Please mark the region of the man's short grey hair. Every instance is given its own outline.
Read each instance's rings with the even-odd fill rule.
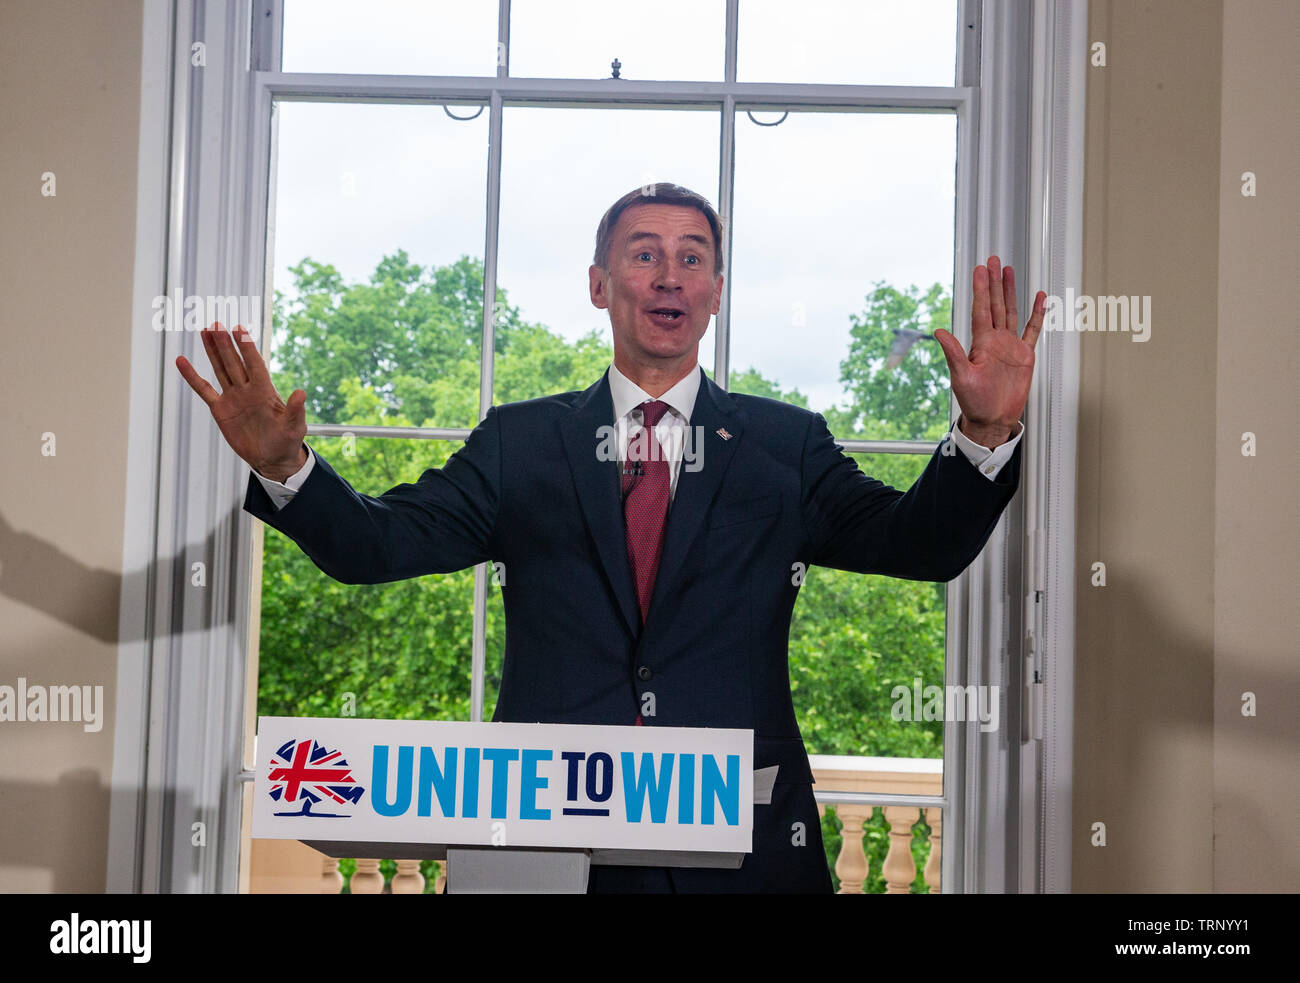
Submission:
[[[593,263],[604,270],[609,270],[609,257],[613,232],[620,216],[629,207],[639,204],[681,205],[695,208],[703,214],[708,221],[713,234],[715,259],[713,276],[720,276],[723,271],[722,230],[722,219],[705,197],[687,188],[671,183],[655,183],[645,185],[628,192],[611,206],[601,220],[597,230]]]

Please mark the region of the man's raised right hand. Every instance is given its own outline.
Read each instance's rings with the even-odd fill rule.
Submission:
[[[292,392],[287,403],[282,400],[273,385],[264,362],[251,337],[241,326],[234,327],[238,348],[228,332],[217,322],[200,332],[207,356],[222,390],[220,394],[201,376],[184,356],[177,356],[176,364],[183,377],[207,405],[224,438],[237,455],[264,477],[281,482],[301,469],[308,459],[303,443],[306,433],[305,410],[306,392],[298,388]]]

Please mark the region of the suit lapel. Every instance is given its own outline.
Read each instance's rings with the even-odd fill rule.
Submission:
[[[690,435],[696,456],[692,471],[685,460],[681,464],[675,493],[668,514],[664,545],[652,595],[646,628],[664,616],[656,614],[679,587],[687,554],[697,539],[708,508],[720,487],[727,469],[740,442],[744,424],[731,397],[707,377],[700,367],[701,384],[689,424]],[[719,433],[720,429],[730,435],[726,439]]]
[[[640,631],[640,616],[626,548],[626,534],[622,512],[621,493],[617,460],[601,460],[597,453],[607,431],[600,428],[613,428],[613,408],[607,372],[598,382],[588,389],[560,425],[564,446],[585,520],[623,617],[634,638]],[[606,446],[613,447],[617,458],[617,446],[612,436],[606,440]]]

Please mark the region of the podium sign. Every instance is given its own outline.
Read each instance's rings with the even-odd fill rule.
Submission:
[[[342,718],[259,717],[252,837],[325,842],[552,848],[740,854],[751,853],[754,795],[753,732],[735,729],[448,722]]]

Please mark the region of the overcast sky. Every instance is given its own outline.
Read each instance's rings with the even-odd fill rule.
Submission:
[[[898,287],[952,284],[956,124],[950,114],[793,113],[777,127],[757,127],[742,111],[737,119],[731,293],[732,369],[754,366],[784,386],[800,388],[819,410],[842,398],[837,365],[846,353],[850,320],[877,279]],[[401,248],[423,266],[484,254],[488,111],[468,123],[450,119],[439,106],[280,103],[274,277],[281,290],[291,281],[286,269],[306,256],[335,265],[347,281],[367,279],[380,257]],[[618,196],[651,180],[681,183],[718,202],[719,112],[506,107],[503,125],[499,282],[524,315],[571,339],[595,327],[609,340],[608,313],[591,307],[586,278],[599,217]],[[864,0],[740,0],[739,81],[952,85],[956,0]],[[723,65],[723,0],[660,0],[652,5],[615,0],[513,0],[510,69],[518,77],[607,78],[615,56],[625,79],[721,80]],[[496,0],[285,0],[284,70],[493,76],[496,62]],[[713,370],[713,327],[701,345],[701,364]],[[472,115],[477,108],[453,107],[457,115]]]

